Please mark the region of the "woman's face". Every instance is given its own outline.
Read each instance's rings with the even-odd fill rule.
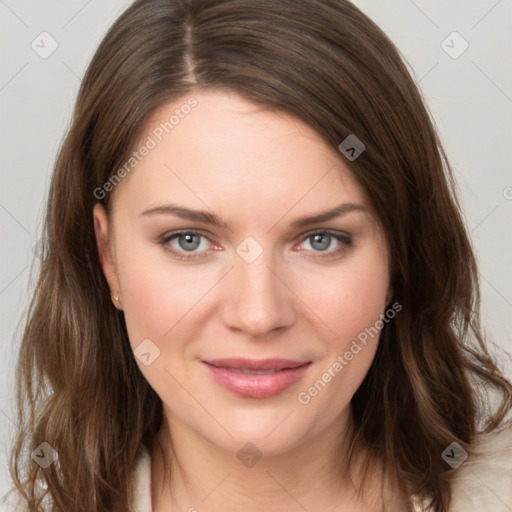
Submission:
[[[327,146],[312,128],[292,117],[263,110],[233,93],[198,91],[193,108],[183,108],[189,96],[160,108],[149,121],[137,147],[145,144],[149,151],[138,151],[137,163],[113,190],[113,213],[108,222],[101,204],[94,207],[95,225],[103,269],[112,291],[118,291],[135,359],[143,375],[162,400],[171,429],[189,430],[220,447],[236,451],[250,441],[264,454],[281,453],[313,438],[327,429],[338,429],[348,417],[350,400],[366,375],[377,347],[380,320],[391,295],[387,246],[371,207],[341,155]],[[338,207],[341,213],[309,222],[300,219],[319,216]]]

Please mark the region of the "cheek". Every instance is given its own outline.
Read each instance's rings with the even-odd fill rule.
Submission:
[[[175,337],[176,333],[185,325],[200,303],[201,299],[213,285],[209,285],[208,280],[195,275],[192,267],[185,267],[179,268],[170,264],[165,257],[153,248],[143,248],[129,247],[117,261],[118,270],[123,296],[123,307],[127,328],[131,343],[134,347],[144,339],[149,338],[153,340],[158,344],[167,336]]]
[[[381,330],[384,324],[382,320],[386,305],[389,288],[389,276],[386,258],[382,256],[377,247],[359,265],[355,266],[346,284],[347,292],[342,306],[343,312],[335,328],[344,334],[341,338],[337,348],[338,355],[336,368],[339,372],[346,393],[351,397],[356,391],[366,375],[374,358],[378,345]]]
[[[307,406],[311,403],[313,411],[327,411],[322,421],[328,423],[334,420],[337,415],[349,405],[350,401],[367,374],[374,358],[377,348],[382,325],[380,320],[386,306],[387,284],[386,274],[377,272],[376,266],[371,273],[368,269],[352,267],[350,272],[344,273],[337,282],[331,284],[326,293],[322,318],[333,332],[324,336],[324,353],[311,380],[297,397],[299,403]]]
[[[389,277],[386,256],[379,251],[378,246],[372,246],[365,250],[355,254],[336,269],[319,279],[309,279],[304,292],[305,302],[326,327],[324,331],[326,340],[330,339],[339,351],[344,351],[345,346],[349,346],[351,341],[367,329],[373,327],[384,312],[389,288]]]

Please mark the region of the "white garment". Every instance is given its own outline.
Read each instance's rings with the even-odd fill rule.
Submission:
[[[512,512],[512,427],[498,433],[482,436],[478,444],[478,452],[474,453],[455,470],[456,474],[453,486],[453,495],[450,512]],[[133,512],[152,512],[151,499],[151,456],[146,447],[141,445],[133,474],[135,483],[133,501]],[[418,512],[422,510],[418,505]]]
[[[512,512],[512,426],[500,432],[482,436],[478,444],[477,452],[472,454],[456,471],[456,478],[454,482],[452,505],[449,512]]]
[[[138,455],[133,473],[134,484],[133,509],[129,512],[152,512],[151,493],[151,456],[147,448],[143,445],[140,445]]]

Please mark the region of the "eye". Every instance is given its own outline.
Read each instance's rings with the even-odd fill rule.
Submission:
[[[303,237],[301,243],[308,242],[314,254],[310,255],[314,258],[333,258],[339,256],[347,250],[352,245],[353,241],[351,236],[345,233],[341,233],[328,231],[319,231],[312,233],[310,233]],[[338,247],[332,248],[333,245]]]
[[[206,252],[208,243],[202,244],[201,239],[211,242],[211,240],[200,231],[188,230],[190,231],[180,231],[165,235],[160,240],[160,244],[167,250],[173,254],[177,259],[188,260],[200,257],[204,257],[204,253]],[[202,245],[202,250],[195,251]]]

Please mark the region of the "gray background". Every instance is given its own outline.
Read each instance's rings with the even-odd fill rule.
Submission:
[[[511,136],[512,116],[512,2],[508,0],[435,1],[409,0],[356,0],[356,4],[380,26],[399,47],[424,95],[455,171],[465,216],[479,260],[483,303],[483,321],[487,334],[508,352],[512,352],[512,239],[510,226],[512,218],[512,140]],[[13,370],[21,331],[17,325],[26,309],[37,266],[30,272],[34,259],[33,248],[39,237],[45,198],[55,156],[69,123],[73,102],[86,67],[104,33],[122,10],[129,5],[128,1],[70,0],[0,0],[0,44],[2,60],[0,80],[1,149],[0,232],[2,243],[0,273],[0,321],[1,343],[0,373],[6,376],[0,395],[0,496],[8,489],[7,452],[16,427],[13,418]],[[58,48],[45,59],[39,54],[52,49],[55,40]]]

